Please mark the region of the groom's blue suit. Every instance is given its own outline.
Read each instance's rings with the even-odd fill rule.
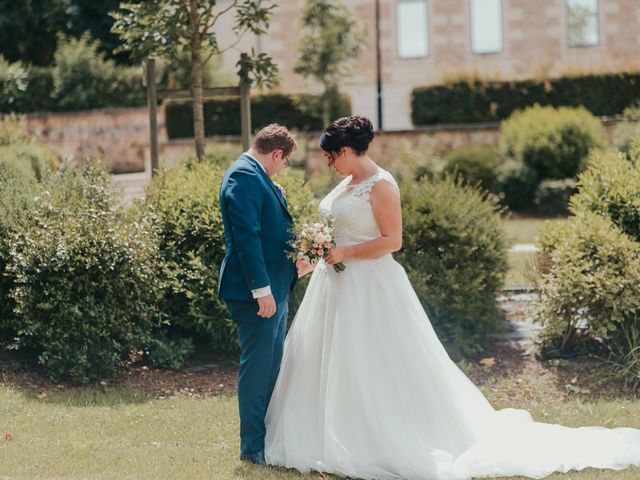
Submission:
[[[295,264],[287,256],[290,246],[292,219],[288,212],[286,200],[281,192],[254,158],[243,153],[225,173],[220,189],[220,208],[224,225],[227,250],[220,269],[219,294],[225,301],[237,328],[241,349],[238,395],[241,426],[241,457],[248,459],[263,458],[265,430],[265,414],[279,371],[283,351],[288,309],[288,295],[297,278]],[[251,292],[269,286],[276,302],[276,314],[270,318],[258,317],[258,304]]]

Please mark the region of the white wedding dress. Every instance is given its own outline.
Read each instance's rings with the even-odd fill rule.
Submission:
[[[539,479],[553,472],[590,467],[621,469],[630,465],[640,465],[640,430],[625,428],[610,429],[599,427],[568,428],[559,425],[534,422],[527,411],[514,409],[494,410],[478,388],[465,376],[444,350],[404,271],[390,254],[374,260],[347,260],[345,272],[337,273],[321,260],[313,273],[306,294],[287,336],[281,370],[267,412],[266,463],[293,468],[305,473],[314,470],[362,479],[460,480],[474,477],[522,475]],[[337,246],[366,242],[380,236],[368,197],[376,181],[387,181],[398,187],[390,173],[380,168],[375,176],[349,189],[347,176],[320,204],[322,216],[334,215]]]

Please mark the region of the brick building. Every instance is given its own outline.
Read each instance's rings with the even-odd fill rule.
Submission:
[[[435,84],[447,79],[474,76],[507,80],[590,72],[630,70],[640,68],[640,0],[342,0],[368,28],[368,44],[358,62],[355,74],[344,86],[343,90],[352,96],[353,111],[368,116],[377,123],[376,31],[380,31],[382,124],[385,130],[411,129],[410,108],[410,94],[413,87]],[[261,38],[246,36],[238,47],[246,49],[252,47],[271,55],[279,65],[283,79],[280,89],[286,92],[314,91],[320,88],[293,72],[301,30],[300,17],[304,0],[279,0],[268,34]],[[222,43],[230,39],[230,25],[221,25],[219,37]],[[379,17],[376,23],[376,2],[379,6]],[[230,69],[236,59],[227,58]]]

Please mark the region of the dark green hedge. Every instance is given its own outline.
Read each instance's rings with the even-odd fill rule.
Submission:
[[[291,95],[277,94],[266,94],[252,97],[251,102],[252,126],[254,131],[274,122],[279,123],[293,129],[304,131],[313,131],[322,130],[321,106],[319,96],[306,94]],[[238,97],[222,97],[205,101],[204,107],[205,125],[205,135],[240,135],[240,102]],[[169,138],[189,138],[194,136],[192,114],[192,107],[190,102],[175,102],[167,104],[166,111],[166,127]],[[351,111],[350,99],[343,95],[333,100],[331,108],[331,119],[350,115]]]
[[[597,116],[615,115],[621,113],[624,109],[640,99],[640,73],[618,73],[612,74],[567,77],[545,80],[529,80],[514,82],[489,82],[485,81],[459,82],[442,85],[415,88],[412,93],[412,121],[416,126],[446,123],[494,122],[507,118],[512,112],[535,104],[556,106],[583,106]]]

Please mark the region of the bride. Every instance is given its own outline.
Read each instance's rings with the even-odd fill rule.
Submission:
[[[370,120],[356,115],[335,121],[322,134],[320,144],[330,165],[345,179],[320,202],[321,215],[335,217],[336,248],[315,266],[306,294],[287,336],[280,373],[266,415],[267,429],[265,455],[268,464],[294,468],[305,473],[313,470],[364,479],[456,480],[484,476],[526,475],[537,479],[554,472],[590,467],[620,469],[630,465],[640,465],[640,430],[628,428],[607,429],[600,427],[569,428],[558,425],[534,422],[527,411],[514,409],[494,410],[480,391],[451,360],[438,339],[404,271],[391,254],[402,247],[402,226],[399,190],[392,175],[375,164],[366,153],[374,134]],[[344,262],[347,270],[338,274],[329,265]]]

